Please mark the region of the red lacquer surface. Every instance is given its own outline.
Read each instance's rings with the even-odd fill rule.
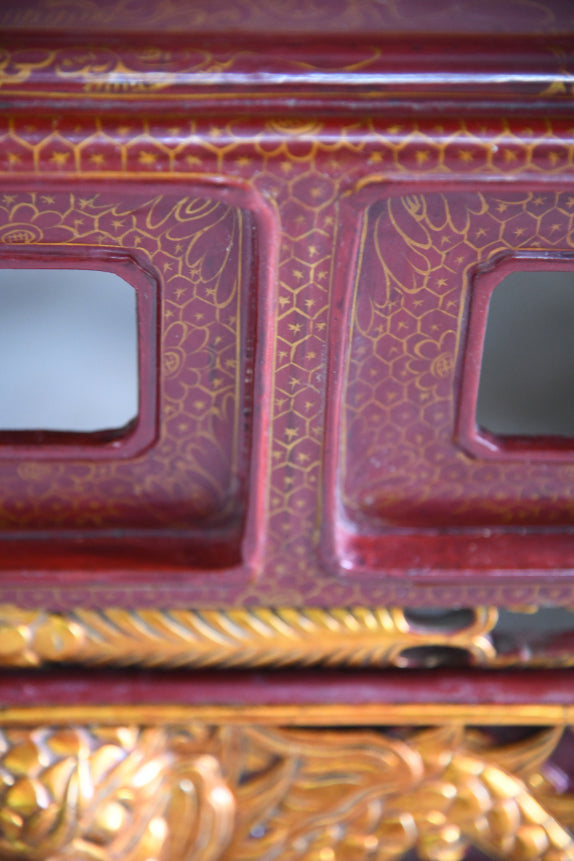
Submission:
[[[189,185],[180,192],[172,188],[132,187],[121,183],[100,193],[86,184],[81,195],[54,184],[39,191],[5,193],[0,202],[0,268],[92,268],[116,272],[135,286],[138,310],[139,371],[139,415],[134,427],[108,441],[104,434],[0,433],[1,530],[11,541],[2,563],[28,565],[40,533],[62,535],[57,553],[44,539],[44,564],[50,569],[77,567],[84,560],[91,575],[95,563],[105,570],[118,552],[127,565],[164,565],[168,567],[240,567],[240,547],[245,521],[250,451],[256,314],[254,290],[260,261],[253,224],[259,219],[258,241],[265,239],[264,221],[248,205],[265,212],[265,206],[234,187],[205,198],[205,187]]]
[[[314,0],[313,4],[302,0],[275,0],[271,3],[260,0],[195,0],[191,9],[187,0],[101,0],[97,4],[78,0],[22,0],[18,5],[8,4],[3,8],[0,23],[9,31],[21,28],[73,33],[76,38],[79,28],[86,27],[108,34],[131,33],[205,34],[216,31],[235,35],[256,33],[269,34],[331,34],[404,35],[427,33],[434,36],[445,34],[509,34],[513,36],[528,34],[559,34],[572,29],[574,17],[568,0],[544,0],[534,3],[529,0],[510,0],[502,6],[495,0],[406,0],[382,4],[371,0]]]
[[[272,673],[232,672],[203,673],[134,671],[118,672],[93,670],[89,678],[84,671],[69,669],[64,672],[46,672],[40,675],[33,672],[1,673],[0,690],[4,708],[40,705],[117,705],[178,704],[190,706],[293,705],[331,704],[378,705],[380,710],[377,723],[385,724],[385,704],[403,704],[530,705],[534,703],[571,707],[574,699],[570,670],[556,670],[517,672],[463,672],[454,670],[374,672],[355,671],[350,673],[298,669],[296,673],[278,670]]]
[[[464,570],[516,567],[545,568],[551,551],[554,565],[570,569],[574,561],[574,544],[564,532],[572,524],[572,442],[568,440],[487,440],[476,428],[475,408],[488,296],[496,284],[511,271],[574,269],[574,195],[548,185],[541,191],[499,187],[431,190],[421,184],[394,192],[368,209],[355,259],[357,270],[353,290],[345,288],[346,314],[343,329],[349,333],[348,350],[342,349],[334,402],[341,400],[337,462],[328,471],[337,484],[332,491],[330,511],[341,514],[332,524],[333,543],[338,544],[339,564],[351,570],[404,567],[458,566]],[[547,533],[552,526],[564,530],[561,535]],[[459,155],[472,157],[472,153],[460,146]]]
[[[158,332],[140,325],[142,395],[140,425],[154,430],[137,451],[119,438],[116,458],[89,456],[74,439],[33,452],[24,438],[0,442],[0,600],[55,608],[86,605],[352,604],[573,603],[570,463],[481,458],[454,438],[473,279],[504,255],[542,254],[563,262],[571,254],[574,153],[570,71],[572,17],[569,4],[510,4],[504,11],[474,4],[417,4],[402,7],[340,2],[336,10],[321,3],[267,5],[251,37],[247,28],[261,10],[254,2],[197,7],[197,20],[177,35],[180,7],[143,3],[132,40],[125,5],[102,3],[98,14],[73,3],[56,19],[52,4],[23,4],[28,20],[1,10],[11,34],[2,53],[0,139],[2,261],[76,267],[79,253],[105,269],[119,252],[126,266],[142,266],[157,298]],[[71,35],[82,15],[95,26],[91,39]],[[284,40],[261,35],[279,30],[293,34]]]

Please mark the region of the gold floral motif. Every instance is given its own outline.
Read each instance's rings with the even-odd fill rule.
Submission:
[[[91,726],[31,726],[14,729],[8,722],[0,733],[0,853],[3,858],[90,861],[187,861],[268,861],[279,858],[289,861],[393,861],[413,850],[426,861],[460,861],[471,844],[492,857],[528,861],[571,861],[574,857],[574,842],[567,826],[574,821],[574,796],[558,792],[545,765],[562,737],[563,725],[533,731],[517,742],[498,744],[488,730],[479,731],[459,725],[420,730],[305,729],[206,722],[192,718],[184,724]]]
[[[495,748],[483,735],[456,727],[403,733],[394,738],[369,732],[319,734],[307,731],[249,729],[240,731],[259,754],[259,771],[252,783],[260,782],[259,793],[250,784],[245,791],[251,803],[266,796],[274,799],[269,813],[259,816],[251,831],[261,835],[259,848],[243,839],[240,828],[226,859],[246,861],[273,857],[273,848],[282,844],[280,858],[292,861],[361,861],[365,859],[391,861],[414,849],[421,858],[431,861],[459,861],[472,843],[493,857],[512,859],[574,859],[574,844],[570,834],[535,797],[528,783],[543,782],[539,770],[561,737],[561,728],[541,731],[526,741]],[[246,810],[240,787],[236,792],[239,816]],[[562,806],[572,811],[573,797],[561,797]],[[288,787],[277,800],[278,789],[288,773]],[[267,753],[267,769],[263,768],[261,750]],[[507,770],[506,765],[513,765],[515,774]]]
[[[177,758],[169,734],[160,728],[120,727],[89,729],[81,727],[67,728],[8,729],[0,734],[0,855],[8,859],[73,859],[77,861],[147,861],[151,859],[188,859],[214,861],[229,840],[234,816],[234,800],[223,781],[217,760],[208,754]]]
[[[90,664],[199,667],[280,666],[287,665],[406,666],[409,662],[409,650],[424,647],[448,647],[458,651],[473,664],[487,664],[495,661],[496,653],[489,635],[497,622],[496,608],[475,608],[469,622],[456,630],[428,627],[412,622],[400,608],[267,608],[212,610],[129,610],[112,608],[100,611],[79,609],[72,613],[51,613],[40,610],[28,610],[0,605],[0,666],[34,666],[54,662]],[[431,651],[427,664],[433,660]]]

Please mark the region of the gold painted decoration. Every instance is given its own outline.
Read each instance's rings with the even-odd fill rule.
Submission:
[[[413,649],[426,651],[420,659],[425,666],[433,665],[436,649],[447,647],[472,664],[484,665],[495,662],[496,654],[490,635],[499,617],[495,608],[475,608],[461,627],[442,627],[413,622],[405,611],[398,608],[273,608],[193,610],[129,610],[114,608],[99,611],[79,609],[72,613],[53,613],[5,605],[0,607],[0,666],[37,666],[48,663],[68,663],[129,666],[244,667],[303,665],[352,666],[409,666]]]
[[[183,724],[145,725],[97,723],[98,709],[94,711],[96,726],[10,725],[10,713],[0,734],[0,856],[4,859],[42,859],[53,861],[257,861],[394,861],[413,851],[427,861],[461,861],[473,845],[491,857],[519,861],[571,861],[574,857],[574,842],[568,828],[574,821],[574,796],[561,791],[555,768],[546,767],[563,735],[563,725],[520,732],[517,741],[499,743],[488,729],[475,730],[462,724],[424,729],[365,730],[358,728],[302,729],[235,723],[222,718],[215,724],[192,717]],[[44,709],[45,720],[50,722],[51,709]]]

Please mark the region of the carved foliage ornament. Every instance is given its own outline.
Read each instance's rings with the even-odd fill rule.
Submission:
[[[201,667],[279,666],[292,665],[409,666],[409,650],[446,647],[468,658],[469,663],[481,665],[494,663],[496,652],[490,636],[498,617],[496,608],[475,608],[457,624],[450,626],[415,624],[400,608],[266,608],[214,610],[130,610],[111,608],[100,611],[80,609],[72,613],[54,613],[0,605],[0,666],[35,666],[52,662],[111,665],[178,666]]]
[[[336,666],[370,667],[374,666],[427,667],[449,663],[499,667],[520,666],[572,666],[574,658],[568,635],[561,637],[558,627],[555,646],[542,644],[498,650],[499,612],[495,607],[479,607],[427,616],[395,607],[275,608],[266,607],[198,610],[160,610],[109,608],[101,610],[81,609],[67,613],[32,610],[0,604],[0,667],[34,667],[50,664],[168,667],[211,667]],[[523,606],[513,612],[534,615],[538,608]],[[520,626],[528,637],[526,622]]]
[[[0,857],[7,859],[118,861],[254,861],[260,859],[291,861],[392,861],[413,850],[429,861],[458,861],[472,844],[493,857],[526,861],[563,861],[574,858],[574,842],[566,827],[574,822],[574,797],[558,793],[543,766],[563,735],[561,726],[536,731],[517,742],[497,745],[488,734],[457,726],[434,729],[385,732],[350,729],[326,731],[206,724],[196,721],[183,726],[137,727],[5,728],[0,734]]]

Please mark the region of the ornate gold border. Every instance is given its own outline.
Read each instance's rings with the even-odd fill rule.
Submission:
[[[117,608],[98,610],[79,609],[71,613],[55,613],[0,605],[0,667],[35,667],[50,663],[159,667],[274,667],[294,665],[361,666],[386,666],[403,667],[409,665],[409,649],[444,647],[464,652],[473,665],[490,665],[496,661],[496,652],[490,636],[499,615],[494,607],[473,608],[471,620],[461,628],[444,630],[412,622],[401,608],[269,608],[265,607],[203,610],[128,610]],[[426,665],[432,665],[432,653]]]

